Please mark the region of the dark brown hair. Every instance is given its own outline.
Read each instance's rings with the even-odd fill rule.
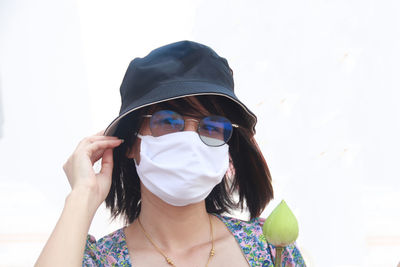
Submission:
[[[214,187],[205,200],[207,212],[220,214],[224,212],[228,213],[233,209],[248,209],[251,219],[258,217],[273,197],[273,191],[269,169],[263,156],[250,129],[242,125],[248,125],[244,116],[240,115],[239,106],[225,97],[210,95],[195,96],[199,102],[209,113],[224,116],[241,127],[233,129],[232,138],[228,141],[230,158],[230,168],[220,183]],[[115,134],[116,136],[125,140],[123,144],[113,150],[114,163],[111,188],[105,201],[107,208],[110,208],[112,219],[122,216],[127,224],[132,223],[139,215],[141,207],[141,199],[140,182],[133,159],[129,159],[126,155],[136,140],[136,135],[143,122],[142,115],[160,109],[171,109],[183,115],[200,114],[190,97],[183,97],[142,108],[129,114],[123,118]],[[233,194],[238,194],[238,200],[234,201]]]

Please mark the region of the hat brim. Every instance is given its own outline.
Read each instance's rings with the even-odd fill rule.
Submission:
[[[105,136],[112,136],[115,134],[121,120],[130,113],[147,106],[183,97],[201,95],[217,95],[225,97],[229,99],[238,105],[239,115],[244,117],[247,125],[242,125],[245,127],[250,129],[254,135],[255,131],[255,127],[257,120],[256,116],[240,101],[238,99],[231,89],[226,88],[223,86],[203,81],[175,81],[173,82],[163,83],[150,91],[141,97],[133,101],[121,111],[119,116],[111,122],[111,123],[106,129],[104,133]]]

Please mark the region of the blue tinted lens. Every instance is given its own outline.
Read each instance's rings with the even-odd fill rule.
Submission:
[[[233,127],[231,122],[227,118],[220,116],[216,116],[212,115],[201,120],[198,130],[201,140],[206,144],[210,146],[220,146],[228,142],[232,134]]]
[[[153,114],[150,120],[150,128],[153,135],[154,136],[159,136],[170,133],[177,132],[183,130],[184,126],[184,122],[183,117],[179,114],[173,111],[167,110],[160,110],[162,111],[158,111]]]

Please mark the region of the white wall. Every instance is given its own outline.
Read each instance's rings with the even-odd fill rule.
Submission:
[[[172,42],[187,39],[205,43],[227,58],[233,70],[237,94],[258,117],[257,138],[269,165],[274,181],[275,199],[264,212],[265,217],[284,198],[299,220],[300,230],[298,244],[309,266],[395,266],[400,260],[400,198],[399,143],[400,129],[399,87],[400,3],[388,0],[286,1],[99,1],[3,0],[0,4],[0,133],[0,209],[2,213],[0,224],[0,266],[31,266],[38,256],[60,215],[69,186],[61,167],[82,138],[104,129],[117,115],[120,105],[119,86],[129,61],[138,56],[144,56],[154,48]],[[108,211],[101,207],[89,231],[98,238],[122,226],[118,223],[108,224]]]

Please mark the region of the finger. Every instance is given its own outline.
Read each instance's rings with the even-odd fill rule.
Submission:
[[[90,136],[84,139],[90,142],[90,143],[95,141],[102,140],[116,140],[121,139],[115,136],[104,136],[92,135],[94,136]]]
[[[104,153],[106,149],[101,149],[99,150],[98,150],[91,155],[90,158],[92,165],[100,159],[102,158]]]
[[[122,139],[106,139],[93,141],[87,140],[82,141],[77,148],[75,152],[76,155],[84,154],[88,156],[92,164],[93,164],[99,160],[103,155],[105,149],[109,148],[113,148],[120,145],[123,141]]]
[[[87,146],[86,150],[89,156],[92,157],[92,155],[96,153],[97,151],[102,150],[109,148],[113,148],[120,145],[121,144],[123,140],[118,139],[116,140],[101,140],[94,142]]]
[[[112,175],[113,165],[113,153],[112,149],[106,149],[103,156],[102,160],[102,164],[101,168],[100,173],[108,177]]]
[[[99,140],[117,140],[120,138],[113,136],[108,136],[92,135],[93,136],[88,136],[84,138],[80,141],[80,144],[89,144]]]

